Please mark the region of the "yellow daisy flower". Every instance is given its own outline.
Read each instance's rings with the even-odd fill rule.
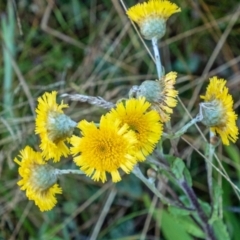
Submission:
[[[212,77],[214,78],[210,78],[210,82],[207,88],[206,94],[200,97],[206,101],[201,103],[203,118],[202,122],[207,126],[211,127],[211,131],[219,134],[222,140],[223,144],[229,145],[229,140],[236,143],[238,136],[238,129],[236,125],[237,116],[233,109],[233,101],[232,96],[228,92],[228,88],[224,85],[226,85],[226,80],[222,79],[218,79],[217,77]]]
[[[113,183],[122,180],[119,171],[120,167],[124,172],[128,173],[132,170],[136,162],[136,158],[134,155],[134,145],[137,141],[133,132],[128,130],[128,126],[126,125],[120,126],[120,121],[113,121],[103,116],[101,118],[99,128],[92,122],[90,123],[85,120],[81,121],[77,126],[81,131],[83,137],[74,136],[70,139],[73,146],[71,150],[72,155],[82,154],[79,156],[73,158],[75,162],[86,175],[91,177],[95,182],[100,180],[103,182],[107,181],[106,172],[111,174]]]
[[[125,103],[121,102],[117,104],[116,108],[111,110],[111,112],[106,116],[111,119],[119,119],[122,124],[127,124],[129,127],[136,135],[138,142],[136,146],[136,156],[138,161],[144,161],[148,155],[152,153],[156,144],[159,140],[162,134],[162,125],[160,121],[160,117],[158,113],[154,110],[150,110],[151,104],[143,98],[136,99],[132,98],[126,101]]]
[[[57,201],[55,195],[56,194],[62,194],[62,189],[56,184],[57,178],[54,169],[50,166],[46,164],[42,157],[41,153],[35,151],[27,145],[20,153],[19,157],[22,158],[20,162],[16,157],[14,160],[19,166],[19,173],[22,178],[18,183],[21,190],[26,191],[26,195],[30,201],[32,199],[41,211],[48,211],[52,209],[56,205]]]
[[[166,20],[173,14],[177,12],[180,12],[181,10],[177,5],[167,0],[149,0],[148,2],[140,3],[137,4],[129,9],[127,12],[128,17],[139,25],[142,35],[147,39],[158,38],[158,39],[162,37],[165,33],[166,29]]]
[[[36,110],[37,115],[36,120],[36,126],[35,133],[40,135],[41,141],[40,148],[41,148],[43,156],[48,160],[52,158],[55,161],[59,161],[61,156],[67,157],[70,151],[66,143],[69,139],[72,134],[73,130],[76,125],[76,123],[63,113],[63,108],[67,108],[68,106],[67,104],[63,104],[63,101],[59,106],[56,102],[56,98],[57,92],[53,90],[52,94],[47,92],[42,96],[38,98],[38,106]]]
[[[176,82],[177,73],[175,72],[171,72],[167,74],[161,79],[156,81],[148,80],[144,81],[138,88],[136,91],[136,97],[142,97],[142,96],[146,97],[146,100],[150,102],[152,105],[152,109],[155,109],[160,114],[162,123],[163,122],[167,122],[170,120],[170,116],[173,112],[172,108],[173,108],[177,105],[177,101],[176,98],[179,92],[175,90],[174,86]]]

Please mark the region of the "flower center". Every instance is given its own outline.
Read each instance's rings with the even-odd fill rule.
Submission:
[[[94,153],[94,159],[92,161],[92,166],[98,170],[107,171],[112,172],[110,171],[114,170],[119,167],[122,161],[123,158],[124,160],[124,155],[126,151],[126,148],[125,143],[123,139],[120,139],[120,140],[113,136],[109,136],[109,138],[100,139],[92,145],[92,149]]]

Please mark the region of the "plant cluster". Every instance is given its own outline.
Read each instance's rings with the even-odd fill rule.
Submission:
[[[82,120],[77,123],[64,113],[63,109],[69,106],[63,102],[57,104],[57,91],[47,92],[38,98],[38,105],[36,109],[35,132],[40,138],[40,151],[34,151],[31,147],[27,146],[21,151],[19,157],[14,160],[19,166],[19,173],[21,178],[18,184],[25,192],[29,200],[33,200],[41,211],[50,211],[57,203],[56,194],[62,194],[62,188],[57,184],[58,176],[65,174],[84,174],[96,181],[106,182],[109,173],[113,183],[124,180],[124,175],[132,173],[145,183],[148,188],[166,204],[175,207],[178,211],[182,210],[195,221],[198,228],[196,235],[210,239],[217,239],[218,235],[222,233],[225,239],[229,239],[225,226],[219,215],[219,208],[218,197],[222,194],[212,177],[212,163],[215,149],[221,141],[227,146],[231,142],[236,143],[238,136],[238,128],[236,124],[237,116],[233,108],[233,100],[226,86],[227,81],[216,76],[210,78],[205,95],[200,96],[199,112],[190,122],[174,133],[165,129],[171,129],[170,121],[178,101],[178,92],[175,86],[177,76],[176,72],[165,73],[161,60],[157,42],[165,35],[167,20],[171,15],[182,11],[177,5],[167,0],[149,0],[148,2],[140,3],[128,9],[126,13],[131,21],[137,24],[143,37],[152,42],[158,79],[144,81],[138,86],[133,86],[129,91],[129,97],[119,99],[116,105],[98,97],[75,95],[76,100],[89,103],[107,109],[106,113],[102,115],[98,123]],[[199,122],[203,123],[209,131],[208,153],[206,159],[209,192],[211,200],[210,204],[200,201],[197,197],[192,188],[191,176],[182,159],[170,155],[163,150],[163,141],[180,138],[190,127]],[[170,181],[177,185],[185,195],[185,200],[180,199],[175,201],[163,195],[155,185],[155,180],[160,173]],[[49,161],[58,162],[63,158],[71,156],[79,169],[58,169],[53,167]],[[152,172],[146,177],[141,171],[141,165],[146,163],[151,165]]]

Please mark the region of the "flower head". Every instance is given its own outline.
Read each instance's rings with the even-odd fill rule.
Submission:
[[[203,118],[202,122],[206,125],[210,127],[212,132],[219,134],[222,140],[223,144],[229,145],[229,140],[236,142],[238,135],[238,129],[236,125],[237,116],[233,109],[233,101],[232,96],[228,92],[228,88],[224,85],[226,85],[226,80],[222,79],[218,79],[217,77],[212,77],[214,78],[210,78],[210,82],[207,88],[206,94],[200,97],[206,101],[200,105],[202,110]]]
[[[87,176],[91,176],[93,180],[105,182],[106,180],[106,172],[111,174],[113,183],[121,180],[119,172],[120,167],[124,172],[128,173],[132,170],[134,165],[136,162],[136,158],[134,155],[134,147],[137,141],[133,132],[129,131],[127,125],[120,126],[120,121],[116,120],[113,121],[105,116],[102,116],[98,127],[92,122],[90,123],[85,120],[81,121],[77,126],[81,131],[83,137],[73,136],[70,143],[74,146],[70,149],[73,155],[82,154],[74,158],[75,163],[79,166],[81,170],[85,172]]]
[[[122,124],[127,124],[130,130],[134,132],[138,141],[136,145],[136,154],[138,161],[144,161],[147,156],[152,153],[156,144],[159,140],[162,134],[162,125],[160,121],[160,117],[158,113],[154,110],[150,110],[151,104],[146,101],[144,97],[137,99],[133,98],[125,101],[125,103],[121,102],[117,104],[116,108],[111,110],[111,111],[108,115],[109,118],[114,119],[119,119]]]
[[[142,97],[142,96],[146,97],[146,100],[150,102],[152,104],[152,108],[156,110],[160,114],[162,122],[166,122],[170,120],[170,116],[173,112],[172,108],[173,108],[177,105],[177,101],[176,98],[178,94],[174,87],[176,81],[177,73],[175,72],[171,72],[167,74],[161,79],[156,81],[148,80],[144,81],[135,91],[136,97]]]
[[[43,156],[48,160],[52,158],[55,161],[59,161],[62,155],[66,157],[70,152],[70,151],[65,142],[69,140],[69,138],[72,134],[73,130],[76,125],[76,123],[72,121],[69,117],[64,114],[62,109],[67,107],[68,105],[61,102],[60,106],[56,102],[56,96],[58,92],[54,91],[51,93],[46,92],[43,96],[38,98],[38,106],[36,110],[37,115],[36,120],[36,127],[35,132],[40,135],[41,141],[40,147],[43,152]]]
[[[146,3],[147,2],[141,3],[139,3],[129,9],[127,12],[128,17],[139,25],[141,33],[147,39],[158,38],[158,39],[162,37],[165,33],[166,29],[166,20],[173,14],[181,11],[179,7],[175,4],[167,0],[150,0]]]
[[[61,188],[56,184],[57,178],[53,168],[47,164],[42,158],[41,153],[35,151],[27,145],[20,153],[19,157],[21,158],[21,162],[16,157],[14,160],[19,166],[19,173],[22,178],[18,183],[22,191],[26,190],[26,195],[29,200],[33,200],[38,207],[39,207],[41,211],[47,211],[52,209],[56,205],[57,201],[54,194],[61,194],[62,192]]]

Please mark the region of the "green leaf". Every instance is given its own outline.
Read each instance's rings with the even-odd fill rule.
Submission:
[[[186,180],[189,186],[192,186],[192,178],[190,173],[186,166],[185,165],[184,171],[184,173],[183,171]]]
[[[223,212],[224,218],[226,223],[228,227],[229,233],[231,237],[231,240],[239,240],[240,233],[239,222],[239,218],[236,213],[225,209]],[[223,206],[227,207],[229,206],[233,206],[235,199],[233,196],[233,192],[232,188],[229,184],[224,178],[223,181],[222,187],[223,191]],[[224,164],[224,168],[225,168],[228,173],[230,170],[229,166],[226,164]]]
[[[186,167],[184,162],[183,160],[179,158],[175,158],[175,160],[173,160],[172,165],[172,171],[176,178],[180,180],[185,178],[188,184],[188,185],[192,186],[192,179],[190,173]]]
[[[155,211],[154,212],[154,216],[159,224],[163,232],[164,236],[166,240],[193,240],[193,238],[189,235],[185,229],[181,224],[177,222],[175,218],[166,211],[162,211],[159,209]]]
[[[179,180],[184,178],[183,173],[185,166],[184,162],[179,158],[177,158],[173,161],[172,166],[172,171],[176,178],[179,179]]]
[[[210,224],[213,224],[213,222],[219,219],[219,200],[222,196],[222,190],[221,188],[217,183],[213,182],[213,199],[214,197],[213,212],[211,218],[209,221]]]
[[[169,206],[168,209],[170,214],[172,214],[174,216],[186,216],[190,215],[191,211],[184,209],[178,208],[173,206]]]
[[[219,219],[215,221],[213,225],[214,231],[215,234],[217,239],[220,240],[230,240],[230,237],[228,232],[227,229],[226,225],[224,224],[222,220]]]
[[[201,207],[207,216],[210,216],[211,212],[211,208],[210,204],[199,199],[198,200],[199,204],[200,202]]]
[[[189,216],[184,216],[186,217],[183,217],[179,218],[181,217],[176,218],[176,220],[186,231],[187,232],[192,235],[196,237],[205,239],[205,234],[196,224]]]
[[[154,210],[153,215],[154,219],[158,222],[164,233],[165,238],[171,240],[175,239],[180,240],[188,240],[192,239],[191,235],[192,235],[199,238],[205,238],[205,234],[202,231],[191,218],[189,215],[190,211],[170,206],[169,211],[157,209]],[[148,196],[147,195],[144,199],[145,206],[149,207],[151,203],[151,202]],[[172,232],[171,229],[175,229]]]
[[[189,215],[190,215],[191,211],[170,206],[168,209],[170,214],[172,215],[176,222],[177,222],[190,234],[196,237],[205,239],[205,235],[204,233],[196,224]]]
[[[175,156],[165,154],[164,156],[169,163],[172,164],[173,164],[173,163],[176,158],[177,157],[173,157]]]

